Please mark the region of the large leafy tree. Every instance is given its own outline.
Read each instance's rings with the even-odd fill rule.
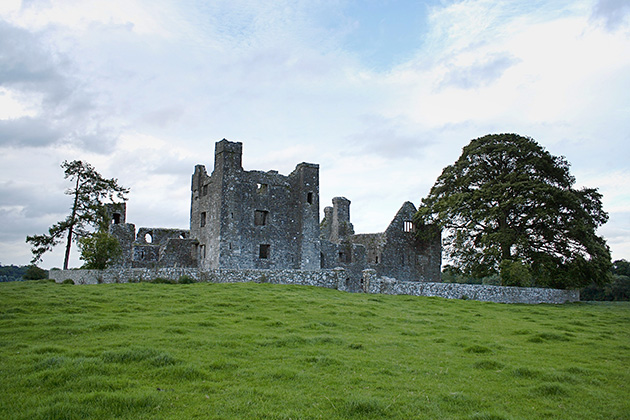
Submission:
[[[437,224],[444,229],[445,254],[452,260],[453,265],[469,275],[480,277],[502,272],[513,279],[515,273],[523,273],[536,284],[553,287],[576,287],[588,284],[592,281],[601,283],[607,281],[610,264],[610,253],[604,239],[596,234],[596,229],[607,221],[608,215],[602,209],[601,196],[595,188],[574,189],[575,179],[569,172],[569,164],[564,157],[553,156],[532,139],[515,134],[486,135],[471,141],[454,164],[445,168],[428,195],[423,201],[415,218],[417,224]]]
[[[66,247],[63,268],[67,270],[72,242],[89,235],[91,229],[102,223],[103,217],[103,206],[106,201],[113,202],[126,200],[125,196],[130,190],[119,185],[117,180],[103,178],[89,163],[77,160],[69,162],[65,160],[61,166],[64,170],[64,178],[70,180],[73,186],[64,193],[73,197],[73,202],[70,213],[67,218],[50,227],[48,234],[27,236],[26,241],[32,245],[33,263],[40,261],[44,253],[50,250],[65,239]]]

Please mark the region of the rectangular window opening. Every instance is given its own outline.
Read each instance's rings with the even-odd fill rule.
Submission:
[[[261,244],[259,248],[259,258],[262,259],[268,259],[270,254],[270,245],[268,244]]]
[[[205,196],[208,194],[208,184],[205,184],[202,189],[202,195]]]
[[[206,224],[206,212],[201,212],[200,217],[200,227],[204,227]]]
[[[313,194],[312,192],[308,192],[307,195],[307,200],[308,204],[313,204]]]
[[[257,183],[257,193],[260,194],[264,194],[267,192],[268,188],[268,184],[261,183]]]
[[[413,232],[415,231],[414,224],[412,221],[404,221],[404,232]]]
[[[267,225],[268,221],[268,216],[269,212],[268,211],[260,210],[255,210],[254,217],[254,225],[257,226],[263,226]]]
[[[351,263],[351,253],[347,253],[344,251],[339,251],[338,254],[338,262],[343,263]]]

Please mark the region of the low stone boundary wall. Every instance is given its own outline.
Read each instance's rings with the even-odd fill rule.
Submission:
[[[177,280],[183,276],[187,276],[199,282],[226,283],[252,282],[261,283],[307,285],[330,288],[345,291],[351,290],[349,286],[349,277],[345,269],[305,271],[301,270],[202,270],[187,268],[163,268],[157,269],[129,268],[124,269],[90,270],[50,270],[49,277],[59,283],[69,278],[76,284],[122,283],[148,281],[158,278]],[[579,290],[510,287],[447,283],[404,282],[394,279],[377,277],[376,270],[364,270],[360,288],[364,293],[442,297],[450,299],[467,299],[500,303],[514,303],[535,304],[544,303],[559,304],[579,301]]]
[[[183,276],[187,276],[198,282],[227,283],[251,282],[260,283],[289,284],[308,285],[343,290],[347,276],[344,269],[321,270],[314,271],[296,270],[265,270],[259,269],[237,270],[201,270],[189,268],[158,268],[154,269],[142,268],[124,268],[119,269],[93,270],[51,270],[48,277],[59,284],[68,278],[76,284],[122,283],[148,281],[160,278],[176,281]]]
[[[535,304],[543,303],[560,304],[579,301],[579,290],[513,287],[485,285],[446,283],[403,282],[387,278],[377,278],[374,270],[365,270],[363,274],[364,290],[369,293],[375,293],[399,295],[430,296],[452,299],[467,299],[479,301],[487,301],[499,303],[512,303]]]

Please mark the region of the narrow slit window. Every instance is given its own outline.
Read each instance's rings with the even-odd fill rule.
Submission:
[[[254,225],[257,226],[263,226],[267,225],[268,221],[268,216],[269,212],[267,211],[259,210],[255,210],[254,217]]]
[[[206,224],[206,212],[201,212],[200,217],[200,227],[204,227]]]
[[[268,244],[261,244],[259,248],[259,258],[262,259],[268,259],[270,254],[270,245]]]
[[[308,204],[313,204],[313,194],[312,192],[308,192],[307,195],[307,200]]]

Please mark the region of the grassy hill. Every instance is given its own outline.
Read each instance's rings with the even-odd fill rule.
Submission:
[[[261,284],[119,284],[84,286],[61,285],[43,281],[0,284],[0,419],[373,419],[626,419],[630,417],[630,303],[584,303],[556,306],[511,305],[417,297],[353,294],[318,288]]]

